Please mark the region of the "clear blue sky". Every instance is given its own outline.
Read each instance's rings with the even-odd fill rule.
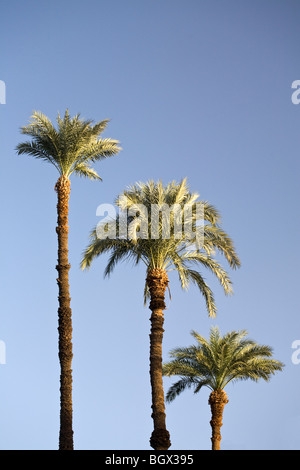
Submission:
[[[285,369],[266,383],[241,382],[227,388],[229,403],[225,407],[222,431],[222,449],[300,449],[299,365],[292,363],[292,342],[300,339],[299,300],[299,186],[300,106],[292,103],[292,81],[300,79],[299,42],[300,2],[295,0],[186,0],[152,0],[20,1],[12,0],[1,5],[1,58],[0,79],[6,82],[6,105],[0,105],[1,203],[1,281],[0,340],[6,343],[6,364],[0,365],[0,449],[57,449],[58,443],[59,409],[59,368],[57,350],[56,194],[53,189],[58,176],[55,168],[26,156],[18,157],[14,149],[23,138],[18,129],[27,123],[33,110],[40,110],[52,119],[69,107],[70,113],[95,120],[112,119],[104,135],[120,140],[123,152],[97,166],[103,183],[73,178],[70,207],[70,282],[73,316],[74,441],[76,449],[150,449],[149,440],[152,429],[149,369],[149,351],[150,309],[143,307],[144,266],[119,265],[110,279],[102,279],[106,258],[96,260],[89,272],[81,272],[78,265],[90,231],[98,221],[96,210],[100,203],[112,203],[120,191],[133,182],[161,178],[165,183],[187,177],[191,189],[220,209],[224,228],[233,239],[242,263],[241,269],[231,273],[235,294],[229,299],[208,272],[204,273],[216,296],[218,314],[216,320],[208,319],[203,298],[194,288],[183,294],[175,277],[169,276],[172,298],[165,313],[164,361],[171,348],[192,344],[191,329],[207,336],[212,325],[218,325],[223,333],[233,329],[247,329],[252,339],[274,347],[274,357],[286,363]],[[188,390],[165,408],[173,449],[210,449],[210,430],[209,390],[205,389],[197,395]],[[165,391],[173,381],[165,377]]]

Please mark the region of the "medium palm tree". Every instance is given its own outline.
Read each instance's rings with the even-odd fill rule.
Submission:
[[[59,321],[58,325],[59,339],[59,356],[61,372],[60,377],[60,425],[59,450],[73,450],[72,399],[72,373],[71,364],[73,355],[72,348],[72,325],[69,288],[69,272],[70,266],[68,258],[68,221],[70,186],[70,177],[73,173],[96,180],[102,180],[97,172],[91,167],[92,163],[117,154],[119,150],[118,141],[107,138],[102,140],[100,136],[108,124],[108,119],[94,124],[89,120],[81,120],[79,114],[71,118],[67,110],[62,118],[58,114],[57,121],[57,130],[47,117],[39,112],[34,112],[28,125],[21,128],[21,133],[30,136],[32,140],[20,143],[17,147],[17,154],[27,154],[50,163],[57,169],[60,175],[55,186],[58,198],[57,209],[58,262],[56,268],[58,272],[59,304],[58,313]]]
[[[232,293],[232,285],[227,273],[212,256],[214,248],[223,254],[232,268],[238,267],[240,263],[230,238],[219,225],[220,216],[215,208],[206,202],[198,201],[198,195],[189,191],[185,178],[179,183],[173,182],[163,187],[162,181],[136,184],[123,192],[115,201],[120,213],[110,222],[105,221],[92,231],[91,240],[84,253],[81,265],[83,269],[89,268],[94,258],[105,253],[111,253],[105,271],[106,276],[111,273],[117,262],[132,259],[136,264],[142,261],[146,267],[146,279],[144,293],[145,304],[150,297],[151,322],[150,343],[150,376],[152,395],[152,415],[154,427],[149,443],[155,450],[164,450],[170,447],[170,436],[166,428],[162,368],[162,348],[165,301],[165,291],[169,284],[168,271],[173,270],[177,271],[183,289],[187,289],[190,282],[195,283],[204,297],[209,315],[214,317],[216,310],[213,293],[198,270],[192,269],[193,265],[207,268],[217,277],[227,294]],[[201,244],[197,243],[197,224],[202,216],[203,239]],[[201,205],[203,211],[197,211],[197,204]],[[192,230],[183,230],[189,224]]]
[[[209,340],[207,340],[196,332],[192,330],[192,335],[196,340],[198,344],[185,348],[176,348],[169,353],[173,360],[163,365],[163,374],[167,376],[179,375],[181,379],[173,384],[168,391],[166,397],[167,402],[173,401],[181,392],[190,387],[194,387],[194,393],[198,393],[204,385],[211,390],[209,398],[212,416],[210,423],[212,428],[212,450],[220,450],[221,435],[220,431],[222,424],[223,410],[226,403],[228,403],[227,395],[224,389],[228,382],[248,379],[257,381],[261,378],[268,382],[271,375],[283,368],[284,364],[272,358],[272,349],[268,346],[258,344],[250,339],[244,339],[247,334],[246,330],[228,332],[222,338],[218,326],[211,329]]]

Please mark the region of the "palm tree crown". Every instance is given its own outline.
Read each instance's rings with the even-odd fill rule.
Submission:
[[[250,339],[246,339],[247,330],[233,331],[221,336],[219,329],[216,327],[211,329],[209,340],[206,339],[193,330],[191,335],[197,340],[197,345],[184,348],[176,348],[170,352],[170,357],[175,359],[163,365],[163,374],[167,376],[177,375],[181,377],[179,381],[172,385],[167,393],[166,398],[168,402],[174,401],[175,397],[187,388],[194,387],[194,393],[199,392],[204,385],[213,391],[222,390],[229,382],[249,379],[255,381],[262,379],[269,381],[271,375],[278,371],[282,370],[284,366],[281,362],[272,358],[272,348],[265,345],[260,345]]]
[[[30,123],[26,126],[21,127],[21,133],[30,136],[33,140],[21,143],[16,147],[18,154],[27,154],[39,159],[44,160],[54,165],[58,171],[60,175],[69,178],[72,173],[92,179],[101,179],[97,172],[90,166],[92,163],[113,155],[117,154],[120,149],[118,140],[107,139],[99,139],[100,134],[104,131],[109,121],[105,120],[93,124],[92,120],[82,120],[78,114],[71,118],[67,109],[62,119],[58,113],[57,120],[57,130],[48,117],[37,111],[33,112],[32,119]]]
[[[105,253],[111,253],[105,271],[105,276],[109,275],[120,260],[132,260],[136,265],[141,261],[145,263],[148,272],[157,268],[167,272],[173,270],[177,271],[182,288],[187,289],[191,281],[198,286],[206,301],[206,305],[210,316],[216,316],[216,307],[213,294],[200,272],[192,267],[201,265],[210,270],[218,279],[226,294],[232,294],[232,284],[227,273],[213,257],[216,249],[224,255],[231,268],[239,267],[240,263],[231,239],[220,226],[220,216],[217,210],[207,202],[198,200],[198,194],[189,192],[186,179],[177,184],[173,181],[164,187],[161,181],[157,182],[139,183],[126,190],[117,198],[116,203],[120,210],[128,214],[125,223],[125,236],[121,227],[122,221],[119,213],[112,221],[94,229],[90,236],[91,240],[84,253],[81,265],[83,269],[89,268],[94,258]],[[203,210],[202,214],[204,226],[203,241],[201,248],[195,244],[195,236],[187,236],[184,230],[176,231],[176,227],[190,224],[194,234],[199,220],[199,214],[196,210],[197,204],[202,204]],[[155,211],[159,212],[165,207],[176,207],[177,211],[172,212],[169,221],[168,230],[164,233],[163,217],[156,218],[158,224],[154,226]],[[116,228],[114,237],[99,237],[99,228],[111,233],[111,227]],[[145,303],[149,295],[149,290],[146,282],[144,294]]]

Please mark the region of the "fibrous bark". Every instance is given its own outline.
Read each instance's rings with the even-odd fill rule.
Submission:
[[[60,422],[59,445],[59,450],[73,450],[72,403],[72,371],[71,367],[73,354],[72,349],[72,321],[70,304],[69,283],[69,273],[70,265],[68,259],[68,216],[69,206],[70,180],[63,175],[58,180],[55,187],[58,199],[57,206],[57,214],[58,214],[56,231],[58,238],[58,263],[56,267],[58,274],[57,282],[59,289],[58,302],[59,300],[58,317],[59,349],[60,373]]]
[[[152,313],[150,320],[151,322],[150,345],[150,375],[152,395],[152,415],[154,427],[150,440],[151,447],[156,450],[167,450],[171,445],[169,433],[166,428],[166,421],[164,395],[162,372],[162,354],[163,326],[164,320],[163,311],[165,308],[165,304],[164,300],[166,287],[168,286],[168,277],[166,271],[156,268],[149,271],[147,277],[147,283],[150,293],[150,309]]]
[[[219,389],[214,391],[210,394],[208,403],[210,404],[211,410],[212,418],[210,422],[212,429],[212,435],[211,439],[212,443],[212,450],[220,450],[221,434],[220,430],[222,425],[223,411],[225,404],[228,403],[227,395],[224,390]]]

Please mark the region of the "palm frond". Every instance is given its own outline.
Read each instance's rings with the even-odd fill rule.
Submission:
[[[212,291],[203,278],[200,273],[194,270],[189,269],[188,272],[191,279],[198,287],[203,296],[204,296],[208,313],[210,317],[215,317],[217,312],[217,308],[215,302],[214,295]]]
[[[74,171],[77,174],[80,176],[86,177],[92,180],[93,179],[97,179],[102,181],[102,179],[95,170],[91,168],[87,165],[83,163],[79,164],[77,164]]]
[[[169,389],[166,395],[166,400],[169,404],[171,402],[186,389],[198,384],[196,380],[192,378],[182,377],[179,381],[175,382]]]
[[[30,141],[26,142],[23,142],[17,145],[16,149],[18,154],[19,155],[26,154],[34,157],[48,162],[54,165],[57,169],[59,168],[56,161],[50,153],[46,146],[34,141],[28,142]]]

